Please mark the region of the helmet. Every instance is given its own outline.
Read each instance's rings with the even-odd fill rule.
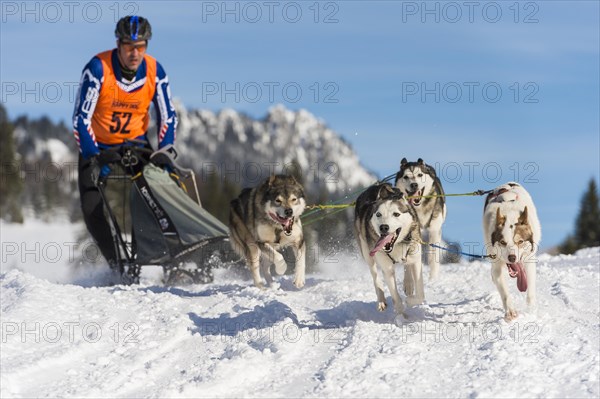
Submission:
[[[150,24],[145,18],[138,16],[127,16],[120,19],[117,23],[115,31],[115,36],[120,40],[129,40],[133,41],[142,40],[147,40],[151,39],[152,33]]]

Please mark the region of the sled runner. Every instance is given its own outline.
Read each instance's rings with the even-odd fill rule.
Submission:
[[[110,151],[105,158],[112,171],[106,177],[97,177],[97,186],[101,194],[117,255],[117,265],[111,265],[122,277],[123,283],[129,284],[138,282],[141,269],[143,265],[161,265],[164,270],[166,283],[207,283],[213,280],[212,268],[214,264],[226,262],[232,255],[226,226],[201,207],[193,171],[179,167],[175,161],[177,154],[171,145],[154,152],[147,147],[147,142],[133,142]],[[120,223],[107,194],[107,180],[123,180],[132,182],[129,191],[129,207],[122,212],[129,211],[131,227],[129,232],[122,226],[125,222]],[[122,192],[124,203],[126,192]]]

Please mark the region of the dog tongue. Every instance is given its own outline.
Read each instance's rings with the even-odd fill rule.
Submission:
[[[387,244],[392,241],[393,238],[393,234],[388,234],[384,236],[381,236],[375,245],[375,247],[369,252],[370,256],[374,256],[376,252],[377,252]]]
[[[421,200],[422,190],[418,190],[413,193],[413,194],[409,196],[410,198],[409,202],[413,205]]]
[[[511,264],[507,264],[507,265],[512,271],[517,273],[516,277],[517,279],[517,286],[519,290],[519,291],[524,292],[527,290],[527,275],[523,266],[521,262],[516,262],[518,263]]]
[[[288,230],[289,229],[293,219],[292,217],[288,218],[283,218],[278,215],[275,213],[270,213],[271,218],[281,224],[284,228],[284,229]]]

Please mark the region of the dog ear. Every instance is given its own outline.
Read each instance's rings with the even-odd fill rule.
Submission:
[[[417,163],[420,165],[424,165],[424,162],[422,158],[418,158]]]
[[[506,221],[506,217],[501,215],[500,210],[501,209],[497,208],[496,217],[496,227],[500,227],[500,226],[504,225],[505,221]]]
[[[383,184],[379,185],[376,198],[377,200],[381,199],[385,199],[389,196],[390,190],[390,186],[387,184]]]
[[[527,206],[526,206],[519,216],[518,223],[524,225],[528,223],[528,210]]]
[[[403,198],[404,197],[404,193],[398,188],[394,187],[392,187],[392,191],[390,197],[390,199],[395,200],[399,200]]]
[[[273,184],[276,178],[277,177],[273,174],[269,177],[268,182],[268,187],[271,187]]]
[[[401,161],[400,166],[401,168],[405,166],[408,162],[406,158],[403,158]]]
[[[403,194],[401,190],[395,187],[388,184],[383,184],[380,188],[377,197],[378,200],[395,200],[399,199],[403,197]]]

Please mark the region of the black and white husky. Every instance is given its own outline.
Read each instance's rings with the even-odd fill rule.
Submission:
[[[371,186],[356,199],[354,229],[362,256],[368,264],[374,284],[378,302],[377,307],[379,311],[385,310],[387,306],[383,290],[383,286],[378,273],[378,265],[380,268],[391,295],[395,311],[399,315],[404,312],[404,306],[398,292],[395,276],[395,264],[401,262],[405,264],[404,279],[404,290],[407,296],[407,303],[412,306],[424,302],[424,294],[420,245],[421,238],[418,219],[414,208],[409,205],[401,191],[385,183]]]
[[[302,288],[305,283],[305,255],[306,249],[300,217],[306,206],[304,191],[302,187],[293,176],[279,175],[272,175],[257,187],[244,189],[238,197],[231,202],[229,225],[230,231],[230,236],[233,248],[240,256],[244,256],[256,286],[263,288],[262,276],[270,286],[273,280],[270,270],[270,265],[274,263],[276,273],[281,275],[286,271],[287,265],[283,255],[277,251],[287,246],[292,246],[296,259],[294,285],[298,288]],[[261,262],[261,255],[267,258],[267,262]]]
[[[500,294],[505,312],[505,318],[508,322],[518,316],[508,292],[507,281],[507,276],[517,279],[518,289],[522,292],[527,292],[527,304],[534,309],[536,305],[535,289],[536,281],[536,254],[541,238],[541,227],[533,201],[528,192],[519,183],[509,182],[496,188],[487,196],[484,208],[483,223],[484,239],[487,255],[496,255],[492,262],[492,278]]]
[[[446,217],[446,207],[444,193],[441,182],[437,176],[434,168],[428,165],[420,158],[415,162],[408,162],[406,158],[402,158],[400,166],[400,169],[396,176],[395,186],[401,190],[408,199],[409,203],[414,207],[422,229],[422,233],[427,233],[429,243],[440,245],[442,244],[442,226]],[[439,249],[435,248],[428,248],[428,255],[427,260],[430,267],[430,280],[434,280],[438,277],[441,254]],[[431,198],[432,195],[437,195],[438,197]],[[427,196],[423,199],[421,196]]]

